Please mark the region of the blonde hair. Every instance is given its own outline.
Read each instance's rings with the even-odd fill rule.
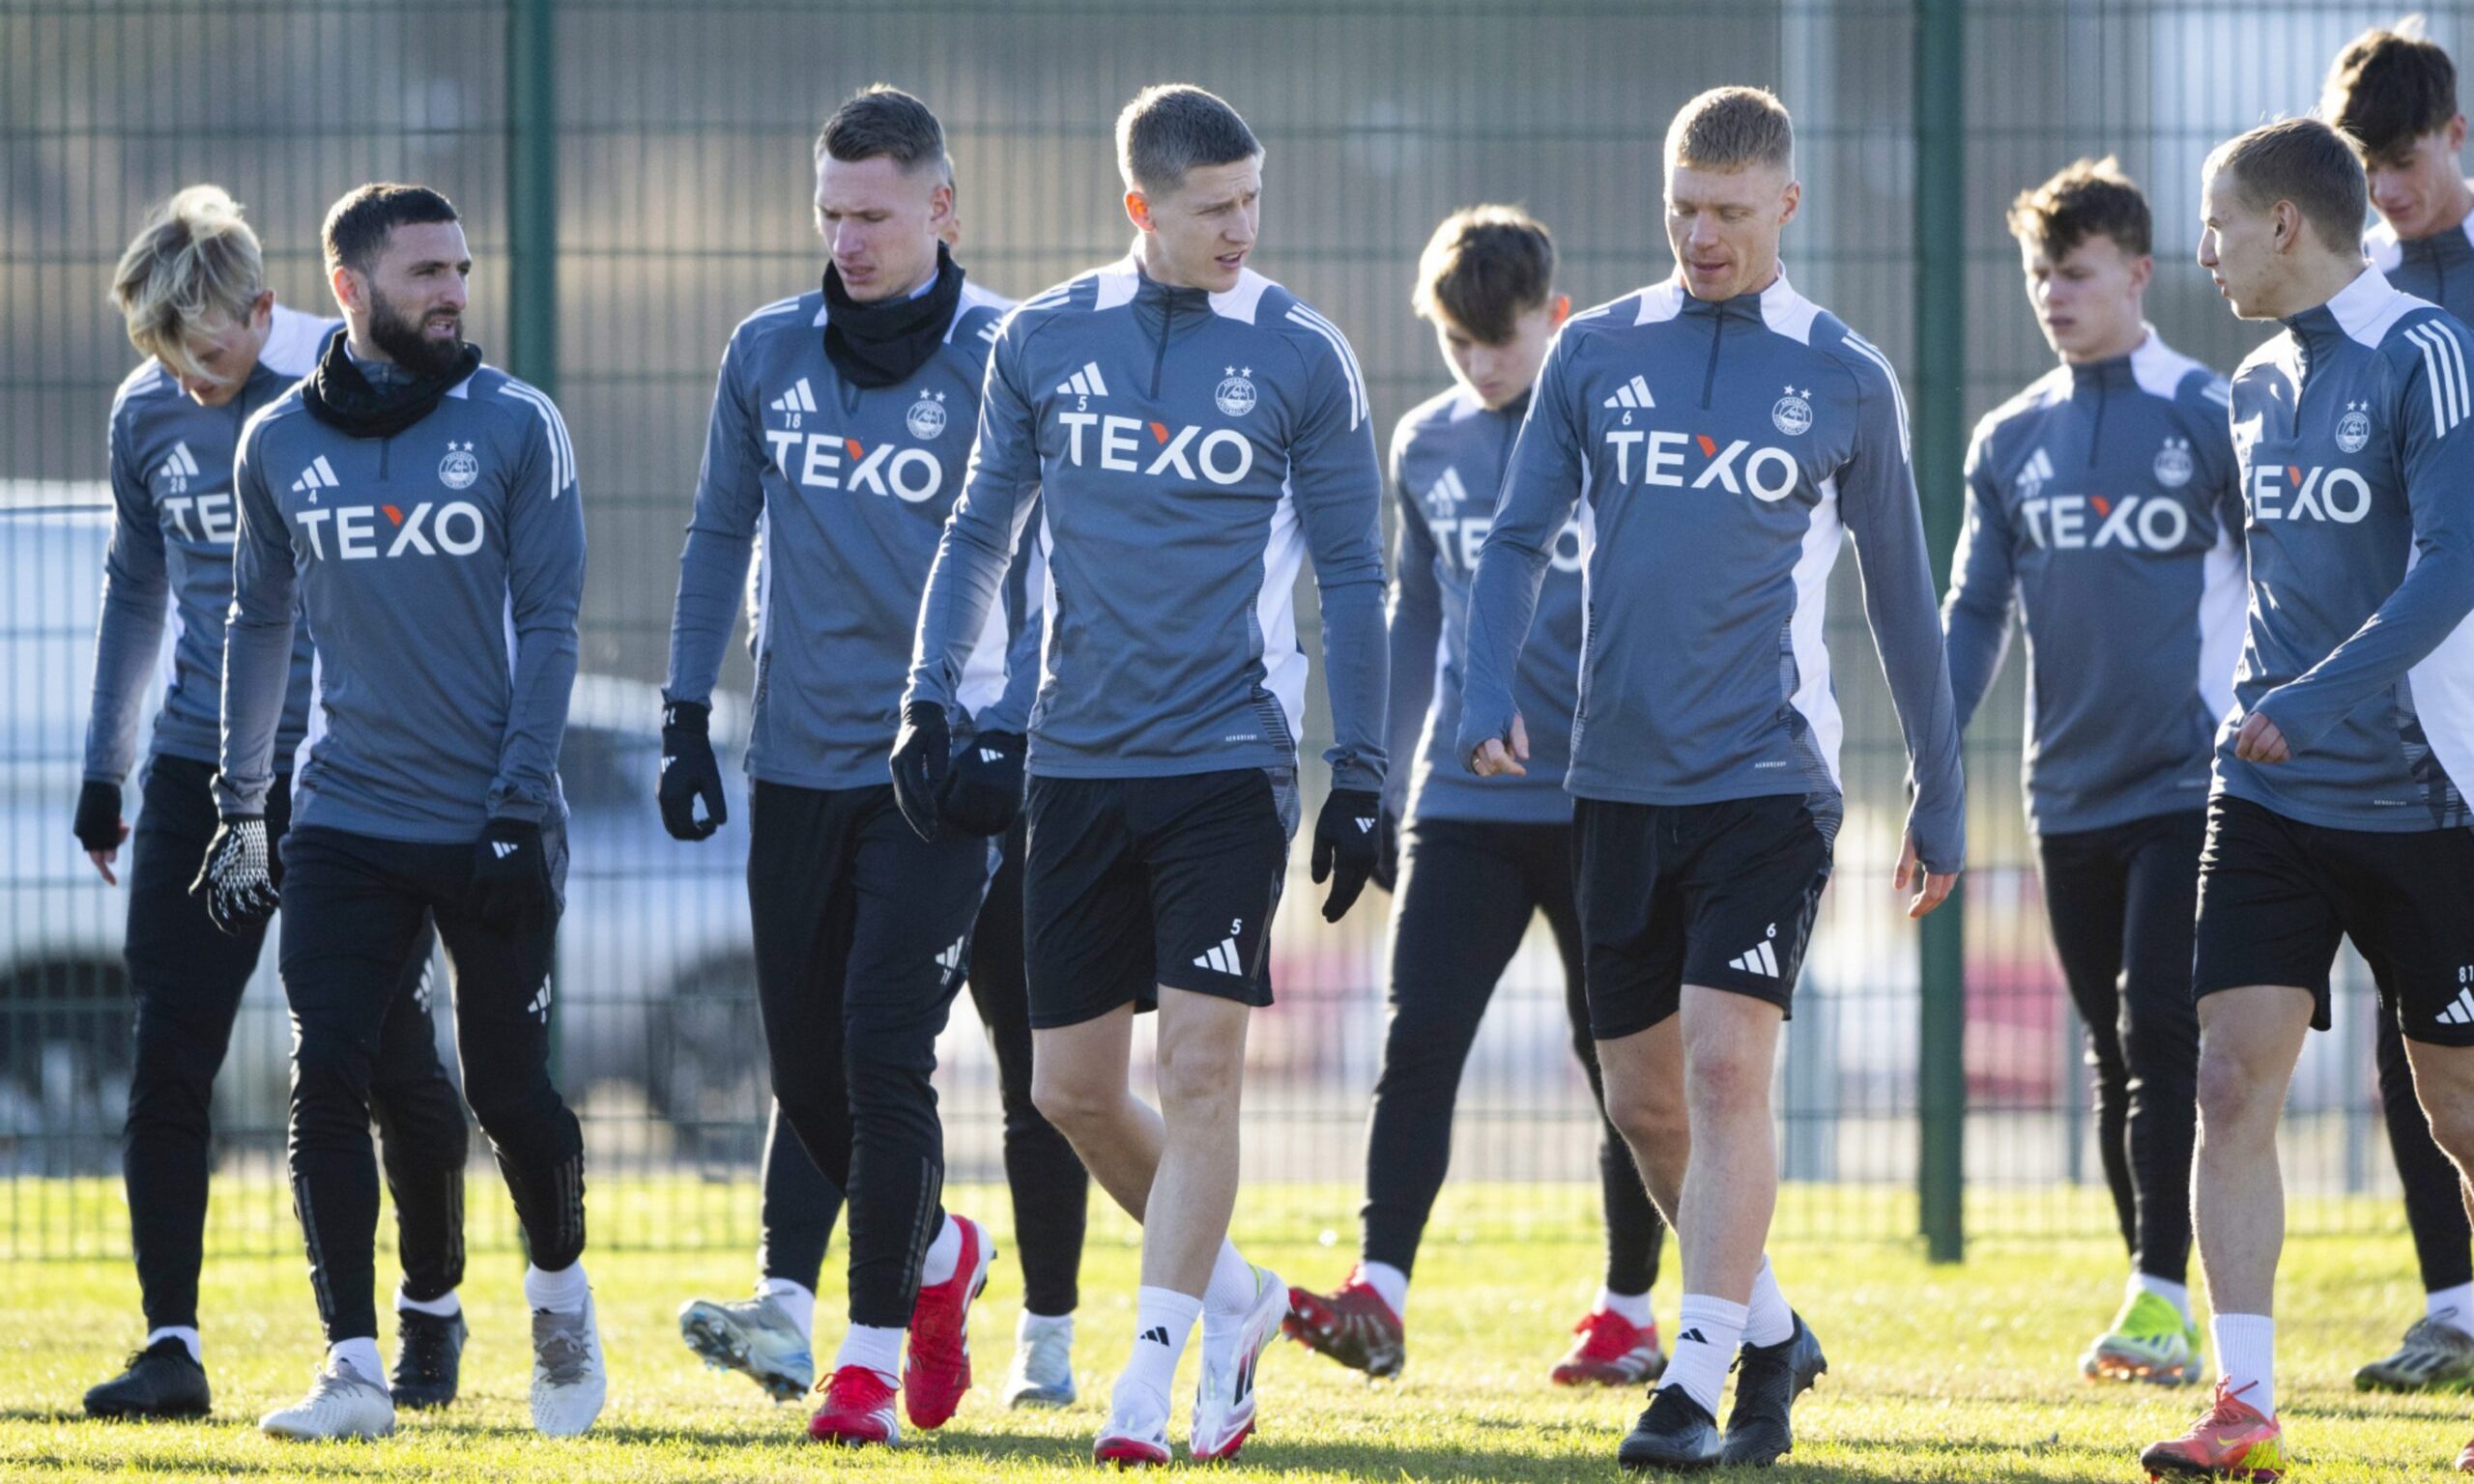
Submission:
[[[242,207],[219,186],[200,185],[182,189],[155,211],[122,255],[114,273],[110,298],[124,316],[129,338],[135,348],[186,376],[207,377],[187,347],[187,333],[221,318],[245,326],[262,290],[263,263],[259,240],[243,218]]]
[[[1728,86],[1707,90],[1686,102],[1673,119],[1664,146],[1669,163],[1724,172],[1754,164],[1770,165],[1793,173],[1793,128],[1790,113],[1776,96],[1765,89],[1745,86]]]

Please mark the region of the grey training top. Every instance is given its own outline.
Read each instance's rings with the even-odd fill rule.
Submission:
[[[907,697],[952,703],[1015,548],[1036,508],[1046,577],[1044,672],[1031,717],[1028,771],[1046,777],[1124,778],[1295,765],[1308,667],[1291,609],[1294,579],[1309,551],[1321,598],[1327,679],[1337,741],[1330,753],[1334,786],[1381,790],[1386,659],[1379,523],[1381,487],[1365,383],[1343,335],[1286,290],[1250,271],[1224,294],[1168,287],[1147,278],[1131,256],[1037,296],[1005,319],[989,367],[972,464],[928,581]]]
[[[1714,302],[1693,299],[1674,277],[1569,320],[1549,350],[1473,588],[1468,689],[1455,755],[1463,759],[1510,727],[1514,668],[1558,535],[1577,506],[1584,535],[1587,629],[1568,789],[1578,797],[1673,806],[1788,793],[1838,800],[1840,723],[1825,641],[1823,598],[1843,534],[1855,535],[1863,568],[1866,608],[1906,740],[1916,795],[1908,821],[1923,863],[1934,872],[1957,871],[1965,855],[1964,793],[1956,725],[1910,458],[1907,414],[1895,376],[1881,352],[1793,289],[1782,274],[1767,290]]]
[[[2249,356],[2232,378],[2232,432],[2248,511],[2250,619],[2234,690],[2238,705],[2219,732],[2215,788],[2324,828],[2406,832],[2468,824],[2464,784],[2474,773],[2474,358],[2465,326],[2434,305],[2397,291],[2376,269],[2367,269],[2326,303],[2287,319],[2286,329]],[[2281,764],[2258,765],[2233,756],[2240,723],[2252,709],[2267,715],[2292,754]]]
[[[2100,361],[2058,367],[1985,416],[1976,428],[1966,465],[1966,517],[1944,613],[1952,690],[1963,728],[1999,670],[2015,605],[2028,637],[2026,794],[2030,828],[2050,834],[2094,830],[2164,813],[2204,809],[2215,730],[2229,709],[2248,600],[2240,535],[2242,514],[2222,377],[2166,346],[2152,330],[2133,353]]]
[[[212,763],[217,756],[224,625],[232,595],[233,544],[239,518],[233,491],[233,461],[243,424],[310,370],[327,335],[340,324],[277,305],[257,364],[232,400],[220,407],[201,407],[151,357],[122,384],[111,411],[107,447],[115,521],[107,543],[83,777],[118,785],[135,761],[145,686],[154,677],[165,687],[149,752]],[[304,732],[311,650],[305,630],[295,642],[289,688],[273,743],[284,771]],[[162,655],[162,631],[167,606],[174,635],[167,662]]]
[[[823,351],[824,299],[820,290],[760,308],[735,329],[723,357],[680,572],[666,692],[676,700],[708,700],[755,549],[761,546],[749,630],[757,677],[746,766],[756,779],[821,790],[885,785],[921,595],[945,520],[961,491],[988,353],[1007,301],[967,283],[942,346],[903,385],[866,389],[843,381]],[[1027,717],[1037,634],[1018,605],[994,605],[968,648],[958,700],[982,729],[1022,731]],[[1021,645],[1014,685],[1007,687],[1007,648]]]
[[[1414,409],[1399,422],[1392,442],[1392,484],[1398,505],[1390,614],[1391,654],[1388,755],[1395,760],[1390,785],[1393,806],[1401,817],[1563,824],[1571,820],[1571,799],[1563,790],[1577,687],[1582,630],[1581,532],[1568,521],[1556,540],[1538,613],[1522,651],[1515,699],[1527,723],[1532,750],[1525,776],[1479,780],[1461,766],[1453,750],[1459,727],[1465,674],[1470,585],[1528,399],[1490,412],[1468,388],[1456,386]]]
[[[308,735],[295,782],[295,822],[403,842],[471,842],[493,816],[554,824],[565,815],[556,767],[577,668],[576,623],[585,569],[585,531],[573,445],[556,406],[540,391],[486,364],[451,390],[426,417],[392,438],[353,438],[309,414],[297,388],[266,407],[244,429],[236,476],[241,511],[225,677],[218,805],[226,814],[262,813],[297,605],[316,647]]]

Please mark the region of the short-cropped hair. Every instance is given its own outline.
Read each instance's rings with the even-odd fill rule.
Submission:
[[[1191,84],[1161,84],[1144,88],[1122,109],[1116,124],[1117,161],[1128,187],[1155,195],[1174,192],[1189,170],[1261,157],[1264,150],[1242,117],[1223,99]]]
[[[2444,127],[2457,115],[2456,70],[2446,51],[2423,34],[2422,16],[2412,14],[2393,28],[2373,28],[2353,39],[2336,57],[2325,79],[2318,116],[2358,142],[2366,154],[2376,157]]]
[[[326,215],[322,232],[323,250],[328,267],[343,266],[365,273],[397,226],[458,222],[460,218],[453,205],[442,194],[426,186],[396,183],[375,183],[359,186],[336,201]]]
[[[2367,179],[2352,140],[2328,124],[2314,118],[2292,118],[2259,126],[2219,145],[2206,158],[2204,174],[2228,179],[2239,200],[2254,210],[2265,210],[2281,200],[2291,202],[2331,251],[2357,251],[2368,210]]]
[[[2138,256],[2152,253],[2152,217],[2145,197],[2110,155],[2101,159],[2081,158],[2013,200],[2006,220],[2013,237],[2057,260],[2093,237],[2110,237],[2125,254]]]
[[[157,208],[121,256],[114,272],[111,299],[123,315],[131,345],[186,376],[204,378],[206,373],[187,347],[187,332],[221,321],[245,324],[264,284],[260,240],[243,217],[243,208],[218,185],[198,185],[182,189]]]
[[[935,113],[919,98],[887,84],[879,83],[867,87],[843,103],[825,122],[816,142],[815,158],[819,165],[828,157],[847,164],[878,157],[890,158],[906,174],[934,168],[951,177],[944,129]]]
[[[1697,169],[1726,172],[1760,163],[1793,172],[1793,127],[1790,112],[1772,93],[1757,87],[1726,86],[1706,91],[1687,101],[1673,118],[1664,146],[1668,162]]]
[[[1412,302],[1418,316],[1453,326],[1482,344],[1497,345],[1510,340],[1519,316],[1544,304],[1552,293],[1556,261],[1555,245],[1546,227],[1517,206],[1481,205],[1457,210],[1441,223],[1422,253]]]

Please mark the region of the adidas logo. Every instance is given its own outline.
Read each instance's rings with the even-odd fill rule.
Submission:
[[[1467,488],[1455,470],[1448,467],[1429,490],[1428,499],[1441,507],[1455,507],[1468,499]]]
[[[1616,394],[1603,400],[1602,406],[1609,408],[1628,408],[1649,409],[1656,406],[1645,380],[1636,373],[1617,390]]]
[[[180,477],[194,477],[200,472],[200,467],[184,441],[176,443],[174,448],[164,461],[160,471],[165,476]]]
[[[1779,977],[1778,963],[1769,942],[1765,939],[1749,951],[1730,960],[1730,967],[1745,973],[1775,979]]]
[[[1242,977],[1239,952],[1232,936],[1193,960],[1194,965],[1234,977]]]
[[[992,764],[1001,761],[1005,755],[1000,752],[983,747],[979,752],[979,757],[983,762]]]
[[[1689,1342],[1707,1345],[1709,1342],[1704,1334],[1696,1327],[1691,1327],[1683,1330],[1678,1338],[1678,1344]]]
[[[962,968],[967,938],[965,934],[936,956],[936,961],[939,967],[949,973],[957,972]]]
[[[1359,817],[1354,821],[1362,834],[1371,833],[1378,820],[1372,818]]]
[[[809,380],[803,377],[798,380],[791,389],[768,404],[773,411],[788,413],[815,413],[818,409]]]
[[[2460,987],[2459,994],[2451,1005],[2435,1017],[2438,1023],[2453,1025],[2465,1025],[2474,1022],[2474,988]]]
[[[1108,390],[1097,362],[1092,360],[1056,388],[1059,394],[1082,396],[1108,396]]]
[[[1170,1335],[1164,1326],[1156,1326],[1149,1329],[1142,1331],[1138,1338],[1139,1342],[1156,1343],[1165,1348],[1171,1345]]]
[[[552,1001],[552,992],[550,981],[546,980],[526,1007],[527,1013],[534,1014],[546,1025]]]
[[[317,456],[291,485],[292,492],[309,494],[313,500],[320,490],[338,488],[341,482],[322,453]]]
[[[494,855],[497,859],[503,860],[517,852],[520,847],[516,842],[499,841],[491,842]]]
[[[2022,498],[2033,498],[2043,484],[2055,476],[2055,468],[2046,450],[2039,445],[2015,478],[2014,482]]]

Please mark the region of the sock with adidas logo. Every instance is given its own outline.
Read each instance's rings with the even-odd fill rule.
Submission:
[[[1203,1307],[1200,1298],[1144,1285],[1137,1289],[1135,1342],[1128,1359],[1116,1382],[1117,1410],[1122,1415],[1130,1389],[1146,1392],[1144,1413],[1165,1415],[1177,1366]]]
[[[1680,1387],[1712,1417],[1716,1417],[1724,1381],[1740,1343],[1748,1312],[1747,1306],[1713,1296],[1687,1293],[1683,1297],[1675,1346],[1659,1388]]]

